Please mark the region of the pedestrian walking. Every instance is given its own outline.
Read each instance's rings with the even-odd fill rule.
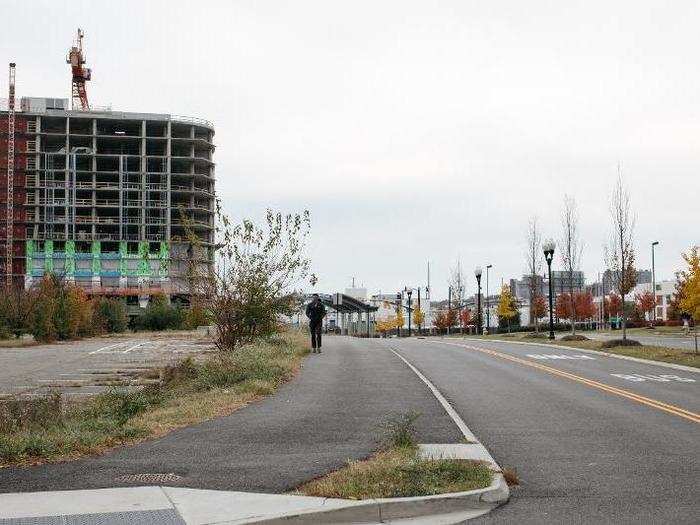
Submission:
[[[322,321],[326,314],[326,310],[320,299],[318,294],[313,294],[312,301],[306,306],[306,315],[309,319],[309,327],[311,335],[312,353],[321,353],[322,339],[321,340]]]

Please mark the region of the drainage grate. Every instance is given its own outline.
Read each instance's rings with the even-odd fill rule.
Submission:
[[[157,483],[178,482],[183,478],[175,473],[141,473],[139,474],[127,475],[116,478],[115,481],[125,483]]]

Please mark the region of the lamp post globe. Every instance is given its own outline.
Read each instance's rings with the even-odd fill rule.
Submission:
[[[548,270],[549,314],[549,339],[553,340],[555,339],[553,317],[553,293],[551,273],[551,265],[553,260],[555,248],[556,247],[555,243],[551,238],[543,244],[543,250],[546,261],[547,262]]]

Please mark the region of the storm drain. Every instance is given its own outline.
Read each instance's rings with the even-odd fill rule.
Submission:
[[[143,483],[156,484],[177,482],[183,479],[182,477],[173,473],[140,473],[138,474],[127,475],[116,478],[116,482],[129,483]]]

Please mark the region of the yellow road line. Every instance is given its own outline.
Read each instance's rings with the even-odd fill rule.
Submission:
[[[538,363],[500,352],[494,350],[467,345],[442,341],[442,343],[478,351],[480,352],[528,366],[562,377],[614,394],[686,419],[700,424],[700,414],[695,413],[670,404],[665,403],[616,387],[612,386],[568,372]]]

